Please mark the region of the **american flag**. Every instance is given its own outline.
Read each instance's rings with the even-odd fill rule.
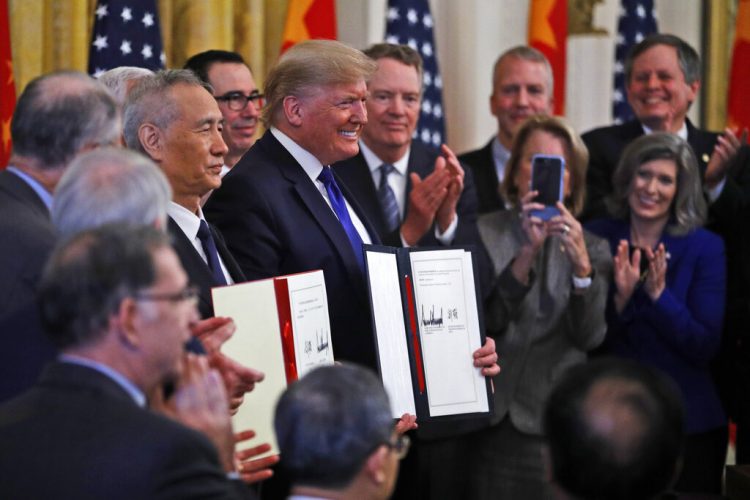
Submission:
[[[420,116],[414,137],[433,147],[438,147],[445,141],[443,108],[442,99],[442,81],[439,71],[433,34],[433,21],[427,0],[389,0],[386,18],[386,43],[407,44],[422,55],[424,69],[422,102]]]
[[[632,119],[634,115],[627,101],[624,67],[625,60],[630,48],[651,34],[657,32],[657,26],[653,0],[621,0],[616,46],[614,72],[613,107],[613,118],[615,123],[622,123]]]
[[[90,50],[88,72],[96,78],[106,70],[121,66],[134,66],[156,70],[164,67],[165,61],[156,4],[156,0],[98,0],[96,10]]]

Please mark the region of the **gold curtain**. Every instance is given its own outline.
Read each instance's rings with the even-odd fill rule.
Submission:
[[[256,81],[261,85],[268,70],[278,56],[288,0],[157,0],[165,53],[168,67],[181,67],[191,54],[210,49],[234,50],[241,54],[252,68]],[[86,72],[96,0],[9,0],[9,8],[14,77],[18,95],[30,80],[44,73],[60,69],[74,69]]]

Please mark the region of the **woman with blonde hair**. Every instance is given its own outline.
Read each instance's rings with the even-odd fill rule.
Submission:
[[[494,282],[485,306],[485,317],[488,334],[494,337],[503,369],[494,379],[494,416],[491,427],[475,434],[478,461],[471,479],[471,498],[552,498],[552,492],[545,475],[541,421],[544,403],[553,385],[565,369],[586,360],[587,353],[603,341],[606,329],[605,314],[606,293],[611,272],[611,257],[606,242],[585,231],[576,219],[585,199],[585,175],[588,153],[579,136],[565,121],[556,117],[536,116],[529,119],[517,133],[506,169],[503,187],[504,198],[512,204],[512,209],[485,214],[478,222],[483,244],[494,267]],[[556,204],[559,214],[545,221],[534,213],[545,207],[534,200],[539,193],[530,190],[532,156],[537,154],[558,155],[564,157],[563,201]]]

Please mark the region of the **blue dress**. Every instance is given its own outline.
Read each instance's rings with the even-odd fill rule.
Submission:
[[[617,315],[612,301],[615,284],[611,284],[607,309],[608,332],[604,344],[604,352],[630,358],[662,370],[674,380],[682,393],[686,414],[686,429],[689,434],[708,431],[726,425],[727,419],[709,370],[709,363],[717,353],[720,345],[726,293],[726,269],[724,243],[718,236],[704,229],[697,229],[685,235],[675,236],[664,233],[660,241],[665,247],[668,259],[665,289],[657,301],[653,303],[641,286],[637,288],[622,313]],[[600,219],[587,224],[585,228],[609,241],[613,256],[620,240],[630,240],[630,226],[626,220]]]

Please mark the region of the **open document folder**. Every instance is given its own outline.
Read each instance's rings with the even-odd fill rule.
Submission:
[[[463,249],[442,249],[438,250],[398,248],[365,245],[367,273],[380,374],[390,398],[394,419],[405,413],[415,414],[422,421],[438,417],[452,417],[486,416],[492,411],[490,379],[481,374],[480,369],[473,366],[473,352],[485,343],[471,251]]]
[[[214,288],[212,292],[215,315],[233,318],[237,330],[222,348],[222,352],[245,365],[262,371],[266,377],[245,398],[233,420],[235,432],[251,428],[257,434],[257,443],[269,442],[272,447],[271,453],[279,453],[273,426],[273,416],[276,402],[287,385],[317,366],[334,362],[330,331],[327,297],[323,272],[319,270],[228,286]]]

